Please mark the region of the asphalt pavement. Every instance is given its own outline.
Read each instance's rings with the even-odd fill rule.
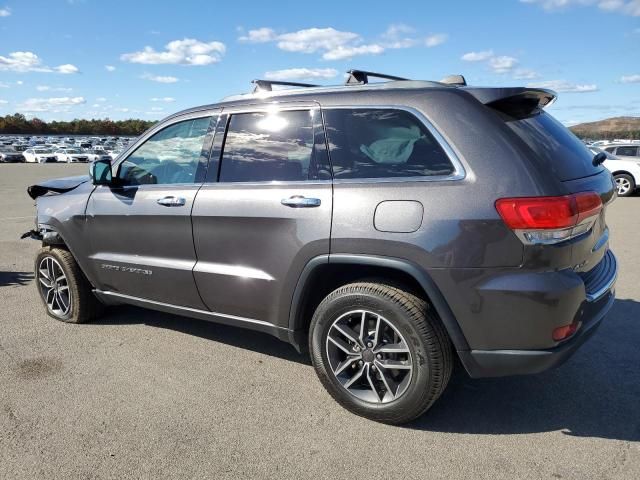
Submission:
[[[557,479],[640,479],[640,197],[619,199],[607,210],[612,244],[620,265],[616,304],[600,330],[563,367],[537,376],[474,380],[457,370],[445,394],[425,416],[404,428],[382,425],[354,416],[335,403],[321,386],[307,358],[271,336],[131,307],[112,308],[97,324],[66,325],[48,317],[37,296],[32,270],[38,242],[18,238],[34,224],[33,202],[26,194],[26,186],[41,179],[86,173],[87,165],[0,165],[0,444],[0,479],[71,478],[284,478]]]

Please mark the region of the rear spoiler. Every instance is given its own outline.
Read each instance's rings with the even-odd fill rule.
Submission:
[[[478,101],[495,110],[513,117],[520,118],[532,115],[553,103],[557,99],[557,94],[551,90],[539,88],[513,87],[502,88],[480,87],[467,87],[462,89],[474,96]]]

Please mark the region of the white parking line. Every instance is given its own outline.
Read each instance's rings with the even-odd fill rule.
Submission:
[[[24,219],[33,218],[33,216],[22,216],[18,217],[0,217],[0,221],[3,220],[7,220]]]

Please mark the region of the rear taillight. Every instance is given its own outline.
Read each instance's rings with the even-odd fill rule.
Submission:
[[[529,197],[507,198],[497,200],[495,205],[498,212],[507,226],[513,230],[524,243],[531,244],[554,244],[573,238],[590,230],[602,208],[602,202],[600,196],[594,192],[584,192],[570,195],[555,197]]]

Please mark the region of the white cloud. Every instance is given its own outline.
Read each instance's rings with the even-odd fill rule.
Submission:
[[[331,50],[326,52],[321,57],[326,60],[339,60],[348,59],[358,55],[369,54],[381,54],[385,48],[377,44],[369,44],[371,45],[349,46],[338,46]]]
[[[97,99],[96,97],[96,102],[103,103],[107,101],[108,100],[104,97],[98,97]]]
[[[170,103],[175,101],[175,98],[171,97],[154,97],[149,100],[152,102],[159,102]]]
[[[315,28],[305,29],[294,32],[282,34],[277,37],[277,44],[280,49],[291,52],[314,53],[318,51],[331,51],[345,45],[359,40],[360,36],[357,33],[340,31],[330,28]]]
[[[74,74],[79,72],[79,69],[75,66],[71,64],[63,64],[65,65],[61,65],[54,68],[55,71],[62,74]]]
[[[536,4],[541,5],[546,11],[552,11],[567,8],[573,6],[595,6],[604,11],[619,13],[632,16],[640,16],[640,0],[520,0],[521,3]]]
[[[2,82],[0,82],[0,88],[8,88],[10,87],[9,84]]]
[[[516,58],[508,56],[497,56],[489,59],[489,65],[495,73],[506,73],[511,71],[519,61]]]
[[[155,112],[159,112],[164,110],[164,108],[162,107],[153,107],[152,106],[151,111]]]
[[[105,69],[109,72],[112,72],[116,70],[116,67],[111,65],[105,65]]]
[[[0,56],[0,71],[11,71],[20,73],[35,72],[56,72],[64,74],[78,73],[79,69],[75,66],[70,64],[66,64],[55,67],[49,67],[43,64],[41,59],[34,52],[23,52],[19,51],[10,53],[6,56]]]
[[[535,82],[526,85],[529,87],[546,88],[563,93],[585,93],[597,91],[598,89],[597,85],[593,84],[574,84],[565,80],[550,80],[552,81]]]
[[[146,73],[141,76],[141,78],[153,81],[155,82],[169,84],[178,82],[180,80],[176,77],[172,76],[159,76]]]
[[[19,81],[16,81],[16,85],[19,85],[20,86],[24,84],[25,83],[21,80],[17,80]]]
[[[200,66],[207,65],[219,62],[226,50],[225,44],[217,41],[205,42],[194,39],[186,38],[182,40],[175,40],[167,44],[164,51],[158,52],[148,45],[141,51],[123,54],[119,57],[125,62],[145,64],[174,64],[196,66]]]
[[[67,111],[70,107],[80,105],[86,103],[85,97],[54,97],[52,98],[30,98],[26,100],[18,106],[18,110],[28,112],[47,112],[51,111],[56,112],[63,111]]]
[[[520,68],[515,70],[513,77],[515,79],[523,79],[530,80],[535,79],[540,77],[540,76],[536,71],[529,69],[524,68]]]
[[[332,68],[318,68],[314,69],[304,68],[291,68],[287,69],[274,71],[269,71],[265,73],[265,78],[284,81],[291,80],[327,79],[336,77],[338,75],[338,71]]]
[[[621,77],[620,80],[621,83],[640,83],[640,74],[635,74],[633,75],[626,75]]]
[[[420,41],[415,36],[415,29],[407,25],[399,23],[400,24],[391,24],[381,36],[383,43],[386,48],[396,49],[405,48],[409,48],[414,46]]]
[[[238,40],[242,42],[253,43],[265,43],[273,41],[277,38],[277,35],[273,29],[265,27],[256,29],[249,30],[247,34],[239,37]]]
[[[4,8],[0,8],[0,17],[7,17],[11,15],[11,9],[8,7],[2,7]]]
[[[493,50],[485,50],[487,51],[469,52],[465,54],[460,58],[464,61],[476,62],[488,60],[494,56]]]
[[[446,34],[441,33],[437,34],[433,34],[429,36],[425,39],[425,45],[430,48],[433,47],[437,46],[444,43],[448,39],[448,35]]]
[[[430,47],[443,43],[448,37],[444,34],[435,34],[423,39],[416,37],[413,28],[403,24],[391,24],[376,42],[365,42],[362,36],[354,32],[337,30],[331,27],[302,29],[297,31],[278,34],[271,28],[267,27],[251,30],[245,35],[239,36],[239,41],[251,43],[265,43],[272,42],[276,44],[278,48],[284,51],[311,54],[320,53],[323,60],[341,60],[360,55],[376,55],[382,53],[387,49],[409,48],[420,44]]]
[[[0,104],[4,105],[10,103],[7,100],[1,99],[0,100]]]
[[[46,85],[38,85],[37,87],[36,85],[36,90],[41,92],[48,91],[66,92],[67,93],[72,91],[72,88],[62,87],[53,87]]]

